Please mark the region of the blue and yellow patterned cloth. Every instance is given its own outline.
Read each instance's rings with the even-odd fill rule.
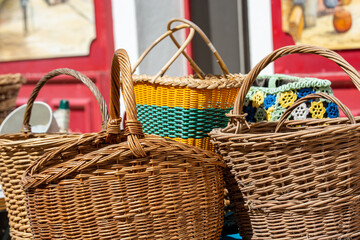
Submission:
[[[247,94],[245,103],[242,110],[249,115],[246,116],[247,121],[254,122],[259,122],[264,120],[271,121],[278,121],[288,107],[289,107],[298,99],[310,94],[319,92],[333,95],[333,92],[331,88],[331,83],[329,80],[325,80],[313,78],[302,78],[279,74],[268,76],[259,76]],[[311,100],[298,106],[291,114],[289,119],[300,120],[308,118],[315,118],[319,119],[328,118],[334,118],[339,117],[339,110],[337,105],[324,99],[320,99],[315,101]]]

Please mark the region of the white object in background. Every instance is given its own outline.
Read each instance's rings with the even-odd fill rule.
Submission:
[[[69,126],[69,114],[70,116],[69,101],[64,99],[60,101],[59,108],[54,112],[54,116],[58,125],[59,125],[60,131],[61,132],[68,132]]]
[[[60,131],[56,121],[53,116],[52,108],[47,104],[43,102],[34,102],[30,119],[31,131],[34,133],[54,133]],[[26,103],[13,111],[6,117],[0,126],[0,134],[18,133],[21,132],[21,129],[24,117],[26,107]]]
[[[250,56],[251,69],[262,59],[273,51],[272,21],[271,8],[271,0],[247,0],[248,6],[248,20],[249,34]],[[274,73],[274,66],[272,62],[260,73],[264,75],[269,74],[269,75]]]
[[[1,184],[0,185],[0,198],[5,198],[5,197]]]

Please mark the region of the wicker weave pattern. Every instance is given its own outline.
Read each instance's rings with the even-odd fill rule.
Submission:
[[[266,237],[266,239],[278,239],[282,237],[289,239],[318,239],[323,236],[332,239],[355,237],[359,230],[360,192],[353,179],[359,178],[360,162],[358,157],[348,161],[349,147],[353,148],[350,155],[359,156],[360,127],[351,130],[345,129],[354,141],[350,145],[348,141],[341,144],[336,142],[340,138],[337,134],[322,134],[319,130],[317,134],[310,130],[300,138],[295,134],[288,136],[281,136],[284,140],[277,139],[269,133],[267,142],[263,137],[258,140],[251,139],[249,146],[236,155],[236,158],[232,157],[233,153],[222,153],[227,162],[232,169],[229,178],[234,177],[241,187],[240,189],[230,189],[232,202],[235,203],[239,221],[244,237]],[[249,135],[245,134],[242,139],[232,138],[232,144],[219,149],[240,144],[249,139]],[[305,143],[309,146],[318,146],[304,150],[298,146]],[[242,198],[246,201],[244,205],[238,200]],[[246,217],[246,213],[245,209],[251,210]],[[340,132],[338,127],[332,130]],[[329,144],[329,139],[335,142]],[[257,145],[262,146],[260,151]],[[252,226],[246,229],[245,225]],[[336,154],[333,149],[337,149]]]
[[[0,75],[0,125],[2,122],[11,111],[15,108],[17,95],[20,88],[26,81],[24,77],[20,74],[8,74],[4,75]]]
[[[195,151],[188,146],[156,137],[141,140],[144,151],[150,156],[134,159],[127,144],[116,144],[91,153],[68,162],[68,168],[63,164],[40,173],[46,179],[53,179],[57,173],[66,172],[71,174],[58,174],[60,181],[45,180],[51,186],[29,189],[29,213],[35,236],[42,239],[126,239],[170,239],[175,236],[179,239],[216,239],[220,237],[223,209],[223,189],[221,167],[216,165],[205,155]],[[73,166],[79,166],[80,172],[71,172]],[[181,153],[181,158],[172,157],[175,152]],[[70,152],[64,150],[63,154],[73,156]],[[89,165],[89,161],[95,164]]]
[[[186,91],[200,89],[204,89],[211,90],[229,88],[240,88],[241,85],[245,77],[241,74],[231,74],[229,73],[224,76],[212,75],[205,75],[202,80],[198,75],[191,75],[180,77],[174,77],[164,76],[158,77],[155,81],[153,76],[143,74],[139,75],[134,75],[133,79],[135,83],[146,83],[153,82],[159,85],[166,87],[178,87],[182,88],[187,87],[190,89]],[[145,85],[146,88],[150,85]]]
[[[38,82],[31,95],[28,102],[23,124],[24,133],[0,135],[0,179],[5,195],[6,204],[9,220],[11,239],[18,240],[32,239],[32,235],[29,220],[26,211],[25,193],[20,184],[21,177],[25,170],[40,156],[48,150],[52,148],[57,147],[76,140],[80,136],[77,134],[32,134],[30,131],[31,127],[29,123],[30,119],[32,105],[42,87],[46,82],[54,77],[61,75],[68,75],[80,80],[91,90],[98,102],[101,110],[103,121],[107,123],[108,114],[105,102],[99,91],[93,82],[85,76],[78,72],[70,69],[55,69],[47,74]]]
[[[137,112],[143,116],[138,120],[144,123],[144,130],[150,134],[158,135],[164,137],[176,138],[177,137],[186,139],[191,138],[198,138],[208,137],[207,133],[211,131],[212,129],[226,126],[228,119],[221,117],[222,113],[224,115],[232,109],[206,109],[202,110],[196,109],[191,109],[160,107],[154,106],[140,105]],[[166,123],[170,121],[174,122],[176,124],[170,126]]]
[[[277,50],[265,58],[251,70],[240,90],[231,118],[230,124],[225,128],[212,131],[211,136],[214,140],[216,148],[224,158],[229,169],[226,173],[226,180],[229,184],[229,189],[232,202],[236,205],[236,210],[239,226],[245,239],[360,239],[360,190],[359,186],[360,174],[360,118],[354,118],[349,110],[335,98],[321,93],[309,95],[299,100],[286,110],[279,122],[268,122],[249,124],[244,120],[245,116],[241,111],[248,90],[260,71],[272,61],[284,55],[294,53],[307,53],[318,54],[334,61],[346,72],[360,91],[360,75],[339,55],[329,50],[317,47],[297,45],[285,47]],[[314,119],[285,121],[291,112],[302,103],[314,98],[325,98],[332,101],[340,107],[350,120],[337,118],[318,120]]]
[[[128,56],[124,50],[117,50],[114,55],[112,69],[110,117],[107,132],[82,135],[77,142],[61,146],[44,155],[25,172],[22,183],[27,192],[31,224],[36,238],[45,239],[183,239],[219,239],[222,225],[224,184],[222,171],[224,164],[220,161],[220,157],[214,153],[156,136],[144,135],[136,116],[136,108]],[[128,116],[125,132],[119,131],[119,88],[121,84]],[[122,82],[119,82],[120,68]],[[126,137],[127,141],[122,140]]]
[[[5,139],[0,140],[2,145],[0,157],[0,178],[5,197],[6,208],[8,213],[11,238],[16,240],[25,239],[32,239],[32,237],[29,220],[26,211],[25,193],[21,187],[20,183],[21,177],[27,167],[46,151],[43,149],[48,148],[56,147],[69,142],[77,135],[71,135],[72,137],[68,136],[61,136],[47,137],[46,140],[40,136],[35,140],[34,138],[26,139],[25,135],[21,141],[19,135],[16,139],[16,141],[4,140]]]

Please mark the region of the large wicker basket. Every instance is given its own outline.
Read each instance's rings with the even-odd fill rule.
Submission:
[[[148,134],[154,134],[208,150],[213,150],[208,133],[214,128],[225,127],[229,119],[224,115],[231,110],[240,86],[244,78],[242,74],[229,74],[225,64],[217,51],[203,31],[193,23],[187,20],[181,19],[173,19],[168,24],[168,31],[156,40],[141,56],[133,68],[133,72],[154,46],[168,36],[170,36],[179,49],[171,59],[156,76],[142,75],[134,75],[133,78],[135,82],[134,88],[137,101],[137,105],[139,121],[143,124],[144,132]],[[194,30],[196,30],[204,40],[215,56],[223,72],[223,76],[205,75],[192,59],[183,51],[194,35]],[[181,77],[162,76],[173,62],[181,53],[185,55],[193,68],[197,74]],[[190,29],[190,33],[184,44],[180,46],[173,36],[172,33],[186,27]],[[171,28],[171,24],[175,22],[182,22],[184,24]]]
[[[310,46],[298,45],[285,47],[277,50],[265,58],[254,67],[247,76],[236,100],[229,124],[226,128],[213,130],[210,135],[214,140],[216,148],[223,157],[229,169],[226,178],[232,202],[236,207],[237,220],[244,239],[356,239],[360,238],[360,118],[353,118],[350,111],[337,100],[322,93],[314,94],[300,99],[292,106],[286,110],[279,122],[271,122],[247,123],[245,119],[246,115],[241,112],[247,92],[261,70],[271,62],[282,56],[293,53],[308,53],[320,55],[332,60],[340,66],[352,80],[360,91],[360,74],[340,56],[334,52],[326,49]],[[350,120],[342,118],[293,120],[285,121],[291,112],[305,102],[316,97],[326,98],[339,105]],[[317,111],[324,111],[319,101],[312,101],[318,106]]]
[[[24,77],[20,74],[16,74],[12,74],[0,75],[0,125],[2,122],[11,111],[15,108],[17,95],[18,95],[18,92],[21,87],[26,81]]]
[[[37,239],[137,239],[219,239],[223,220],[223,164],[218,154],[157,136],[144,135],[140,124],[137,120],[136,107],[129,60],[125,50],[117,50],[114,54],[111,77],[112,81],[111,88],[110,118],[107,132],[81,135],[80,141],[51,150],[40,158],[26,171],[22,182],[27,194],[29,212],[32,229]],[[120,130],[119,88],[121,84],[127,111],[126,128],[124,132]],[[84,155],[83,150],[94,151]],[[121,83],[118,79],[121,71]]]
[[[19,240],[32,239],[32,235],[29,220],[26,211],[25,193],[21,187],[20,182],[22,175],[27,167],[40,156],[49,149],[74,141],[81,135],[77,134],[35,134],[31,133],[30,119],[32,106],[40,90],[46,82],[54,77],[61,75],[69,75],[81,81],[91,90],[99,104],[101,110],[103,121],[106,123],[108,116],[106,104],[98,89],[90,79],[78,72],[70,69],[57,69],[48,73],[38,82],[31,95],[28,102],[23,124],[24,133],[0,135],[0,179],[2,187],[4,191],[9,221],[11,238],[14,240]]]

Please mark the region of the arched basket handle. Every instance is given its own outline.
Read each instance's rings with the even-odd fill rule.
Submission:
[[[272,62],[281,57],[291,54],[299,53],[300,54],[313,54],[317,55],[322,56],[331,60],[341,67],[346,74],[347,74],[360,92],[360,76],[358,72],[347,61],[334,51],[324,48],[315,46],[307,45],[292,45],[277,49],[267,56],[260,61],[256,66],[252,68],[248,75],[246,77],[240,89],[234,104],[234,110],[229,114],[230,118],[230,124],[236,124],[236,134],[240,131],[242,122],[237,119],[244,119],[242,111],[242,108],[244,104],[247,93],[261,71],[268,65]],[[226,128],[228,129],[231,125]]]
[[[95,97],[99,105],[102,117],[102,129],[106,129],[106,124],[108,120],[108,112],[105,100],[96,86],[90,79],[83,74],[77,71],[71,69],[65,68],[60,68],[51,71],[41,78],[33,90],[29,99],[28,100],[27,105],[24,116],[22,127],[22,132],[27,133],[31,132],[30,120],[32,109],[34,102],[38,95],[42,87],[51,79],[57,76],[62,75],[67,75],[79,80],[86,85]]]
[[[167,29],[169,30],[171,29],[171,25],[176,22],[179,22],[187,24],[191,28],[195,29],[197,32],[207,45],[215,57],[219,66],[223,73],[224,77],[229,74],[229,71],[227,67],[222,58],[210,40],[200,27],[199,27],[194,23],[188,20],[175,18],[176,19],[173,19],[168,22]],[[190,56],[184,51],[182,53],[187,59],[194,70],[196,73],[195,69],[200,67],[198,67],[198,66]],[[179,49],[180,45],[172,34],[170,36],[172,40]]]
[[[176,52],[160,71],[155,75],[151,81],[151,82],[155,82],[155,80],[161,76],[163,76],[172,64],[180,55],[191,41],[194,35],[195,31],[194,29],[190,29],[190,32],[184,43],[182,44]],[[142,54],[139,58],[135,65],[133,67],[132,73],[134,73],[137,68],[144,59],[154,47],[164,39],[169,36],[173,33],[182,29],[190,27],[187,25],[183,24],[169,30],[153,42]],[[200,68],[194,68],[194,71],[197,72],[200,76],[204,75],[201,70]]]
[[[204,79],[206,75],[188,54],[184,51],[187,46],[192,40],[194,35],[194,31],[197,31],[201,37],[208,46],[216,58],[219,65],[225,77],[229,74],[228,68],[212,43],[206,35],[197,25],[192,22],[188,20],[182,19],[173,19],[168,22],[167,29],[168,31],[161,36],[152,43],[142,54],[133,68],[133,74],[136,69],[150,51],[159,43],[164,39],[169,36],[170,36],[175,45],[179,48],[178,50],[159,72],[153,78],[150,82],[155,82],[157,78],[164,75],[171,65],[178,57],[181,53],[185,56],[189,62],[191,66],[196,73],[200,79]],[[179,30],[186,28],[190,28],[190,32],[187,38],[184,43],[180,45],[173,35],[173,33]],[[174,22],[178,22],[185,23],[172,28],[170,27]]]
[[[131,152],[137,157],[143,157],[146,155],[139,141],[144,135],[141,123],[137,119],[137,112],[133,82],[130,62],[127,52],[123,49],[119,49],[115,51],[112,62],[111,71],[111,80],[110,103],[109,109],[110,117],[108,124],[107,133],[114,136],[121,134],[120,127],[121,122],[120,111],[120,88],[124,97],[125,106],[127,111],[127,117],[125,131],[125,135],[127,135],[127,139]]]

